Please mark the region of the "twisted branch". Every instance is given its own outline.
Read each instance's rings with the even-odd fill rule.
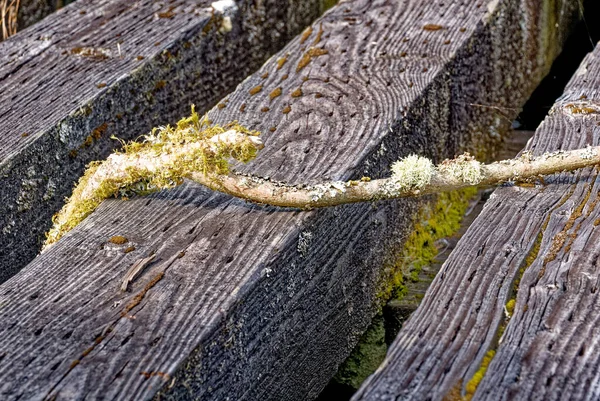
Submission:
[[[192,117],[181,120],[174,129],[168,126],[156,129],[141,143],[134,142],[124,145],[125,151],[111,155],[106,161],[91,163],[65,206],[53,219],[54,226],[47,236],[46,247],[77,225],[98,207],[103,200],[111,196],[135,194],[146,194],[178,185],[188,178],[211,189],[253,202],[283,207],[310,209],[345,204],[424,195],[454,190],[474,185],[494,185],[508,181],[521,182],[540,176],[592,166],[600,163],[600,147],[591,147],[570,151],[559,151],[534,157],[526,151],[519,158],[483,165],[467,154],[452,160],[447,160],[436,166],[427,158],[412,155],[393,164],[391,178],[372,180],[366,178],[356,181],[336,181],[310,186],[295,186],[270,181],[260,178],[229,173],[228,159],[232,158],[244,162],[252,160],[263,146],[257,134],[233,123],[225,127],[211,126],[206,119],[200,120],[192,108]]]
[[[308,209],[326,207],[352,203],[418,196],[451,191],[477,185],[496,185],[507,182],[525,182],[537,177],[564,171],[569,171],[600,164],[600,146],[568,151],[558,151],[533,158],[528,152],[519,158],[501,161],[485,165],[475,161],[469,154],[462,155],[455,159],[445,161],[436,167],[426,158],[411,156],[400,161],[392,167],[393,175],[386,179],[330,182],[313,186],[295,186],[267,181],[259,178],[236,175],[219,175],[196,173],[189,174],[188,178],[216,191],[222,192],[248,201],[276,206]],[[414,159],[427,162],[431,165],[419,171]],[[419,182],[413,184],[415,176],[419,178]]]

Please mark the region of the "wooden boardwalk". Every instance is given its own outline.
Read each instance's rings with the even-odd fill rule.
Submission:
[[[151,0],[79,0],[0,44],[0,283],[15,273],[38,253],[52,217],[59,209],[87,162],[105,157],[120,143],[111,139],[112,134],[124,139],[132,139],[148,132],[152,127],[174,122],[189,112],[190,104],[195,103],[200,113],[208,110],[275,52],[319,15],[321,0],[262,0],[257,7],[254,1],[221,2],[182,0],[163,3]]]
[[[436,277],[420,306],[403,327],[379,370],[365,382],[353,400],[422,400],[425,393],[429,399],[461,399],[462,395],[477,400],[525,399],[530,400],[591,400],[600,397],[598,365],[600,361],[598,295],[599,257],[600,187],[597,169],[588,169],[574,173],[556,174],[533,187],[511,186],[496,190],[480,215],[461,240]],[[600,144],[600,46],[584,60],[526,149],[536,154],[563,149],[571,149]]]
[[[0,287],[0,398],[43,399],[99,398],[122,399],[301,400],[315,398],[348,354],[379,307],[378,293],[384,288],[420,200],[406,200],[342,207],[310,212],[259,207],[187,183],[181,188],[127,201],[108,200],[80,226]],[[541,1],[444,2],[356,0],[340,3],[287,46],[210,111],[210,118],[218,124],[235,120],[262,132],[266,147],[255,162],[235,170],[295,183],[387,175],[391,161],[415,151],[438,160],[470,148],[495,145],[524,101],[549,68],[578,13],[578,1],[562,1],[556,10],[541,8]],[[119,290],[125,273],[134,263],[155,252],[156,258],[126,292]],[[116,244],[109,240],[116,235],[126,237],[126,244]],[[551,42],[540,41],[542,32]]]

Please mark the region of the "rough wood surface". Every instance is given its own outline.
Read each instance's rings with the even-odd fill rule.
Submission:
[[[47,398],[175,399],[300,400],[315,398],[348,354],[378,308],[377,296],[389,275],[418,202],[409,200],[347,206],[308,212],[252,206],[189,183],[178,189],[128,201],[107,201],[79,227],[0,287],[0,394],[4,399]],[[493,108],[475,105],[520,107],[560,48],[540,40],[540,32],[561,44],[577,11],[577,1],[560,2],[548,15],[540,12],[540,2],[491,1],[487,3],[357,0],[342,2],[291,43],[209,113],[212,120],[221,123],[236,119],[250,128],[262,131],[266,147],[257,161],[236,169],[279,180],[296,182],[387,176],[390,162],[415,151],[438,160],[464,150],[467,144],[499,141],[499,131],[510,123]],[[129,267],[155,250],[157,257],[129,286],[131,293],[119,289]],[[118,234],[129,241],[120,245],[109,240]]]
[[[200,112],[206,111],[290,39],[319,15],[321,0],[283,1],[269,0],[260,2],[241,0],[222,14],[213,10],[211,1],[180,0],[169,2],[146,0],[79,0],[0,44],[0,282],[4,281],[32,259],[40,249],[44,234],[50,227],[50,217],[57,212],[88,161],[105,157],[119,142],[109,139],[113,135],[128,139],[147,133],[152,127],[175,121],[189,112],[189,105],[194,102]],[[228,25],[223,18],[231,18],[231,31],[227,32]]]
[[[599,398],[597,366],[600,362],[600,346],[598,342],[598,270],[600,209],[596,206],[600,198],[600,186],[597,169],[587,169],[574,174],[566,173],[545,178],[543,183],[534,188],[513,186],[496,190],[477,219],[461,240],[436,277],[419,308],[403,327],[379,370],[366,381],[353,400],[422,400],[425,393],[429,399],[456,399],[480,367],[485,354],[490,350],[497,351],[474,394],[473,400],[525,399],[530,400],[586,400]],[[526,148],[535,154],[562,149],[570,149],[600,143],[600,47],[587,56],[565,90]],[[513,317],[504,307],[516,296]]]

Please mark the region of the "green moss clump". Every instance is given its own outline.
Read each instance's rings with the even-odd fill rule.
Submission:
[[[322,0],[322,7],[321,7],[323,12],[334,6],[338,3],[338,0]]]
[[[255,143],[248,139],[233,143],[226,143],[219,141],[209,141],[212,137],[233,130],[251,136],[257,136],[259,132],[251,131],[235,122],[229,123],[224,126],[212,125],[206,117],[200,118],[192,105],[192,116],[180,120],[175,127],[167,126],[153,129],[151,133],[145,136],[143,142],[123,143],[123,152],[115,152],[116,158],[121,157],[119,164],[113,165],[110,158],[102,162],[97,161],[90,163],[75,188],[72,195],[60,212],[53,217],[54,226],[47,235],[45,247],[55,242],[67,232],[73,229],[99,206],[103,200],[113,196],[143,195],[180,185],[185,177],[194,172],[202,172],[206,174],[225,174],[229,172],[229,159],[233,158],[243,162],[248,162],[256,156],[258,150]],[[148,170],[149,164],[155,167]],[[138,163],[140,159],[146,163]],[[123,171],[115,171],[119,167]]]
[[[385,274],[383,289],[377,294],[382,304],[391,298],[402,298],[406,293],[406,280],[417,281],[419,273],[423,267],[432,263],[440,251],[434,244],[439,239],[451,236],[457,232],[470,201],[477,192],[477,188],[468,188],[460,190],[439,194],[435,201],[426,203],[415,216],[413,229],[405,243],[396,264]],[[384,318],[379,314],[373,320],[372,324],[367,330],[349,357],[341,366],[334,380],[340,383],[349,385],[357,389],[366,378],[375,371],[384,359],[386,354]]]
[[[471,187],[455,191],[439,194],[436,201],[425,204],[414,219],[413,229],[407,239],[395,265],[390,270],[382,290],[378,295],[383,301],[393,298],[401,298],[405,293],[405,280],[418,281],[418,276],[424,266],[430,265],[438,254],[439,250],[435,244],[437,240],[451,236],[458,231],[463,217],[468,207],[470,201],[477,192],[477,188]]]
[[[337,382],[348,385],[357,390],[364,380],[375,371],[384,359],[387,351],[387,346],[385,342],[385,333],[384,320],[382,316],[378,315],[373,320],[372,324],[362,336],[359,343],[339,369],[334,379]]]
[[[511,317],[514,311],[514,310],[516,303],[516,299],[512,298],[506,303],[505,307],[509,317]]]
[[[471,400],[476,391],[479,384],[483,378],[486,372],[488,367],[492,360],[495,355],[495,350],[489,350],[484,357],[480,366],[478,370],[467,384],[465,387],[465,395],[464,400],[467,401]]]

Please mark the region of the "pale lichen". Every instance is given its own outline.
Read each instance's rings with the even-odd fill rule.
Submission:
[[[302,257],[306,256],[308,252],[313,238],[313,234],[308,231],[307,231],[300,233],[298,241],[297,248],[298,253],[300,253]]]
[[[338,194],[342,194],[346,192],[346,188],[351,184],[345,182],[339,181],[329,183],[325,184],[318,184],[313,186],[309,188],[309,192],[311,200],[315,202],[318,201],[324,197],[335,198]]]
[[[392,173],[391,180],[392,184],[388,189],[392,192],[401,192],[411,190],[417,190],[429,184],[435,171],[435,167],[431,160],[427,158],[415,155],[411,155],[396,162],[391,166]]]
[[[221,27],[219,28],[219,32],[223,34],[227,33],[232,31],[233,27],[232,21],[230,16],[224,16],[221,23]]]
[[[584,152],[581,153],[581,158],[585,160],[590,160],[597,156],[597,152],[595,148],[589,145],[587,145],[587,146],[584,151]]]
[[[184,178],[195,172],[218,174],[225,174],[229,172],[229,159],[233,158],[245,163],[253,159],[260,148],[256,137],[259,133],[248,130],[235,122],[223,126],[211,125],[207,118],[200,118],[192,105],[192,115],[179,121],[176,127],[169,126],[156,128],[140,142],[123,143],[124,152],[117,152],[102,162],[91,162],[65,205],[53,218],[53,227],[47,235],[45,247],[55,242],[67,232],[74,228],[98,207],[103,200],[113,196],[128,196],[132,194],[146,194],[173,187],[182,183]]]
[[[211,7],[217,12],[222,14],[229,10],[234,9],[232,10],[237,11],[237,5],[235,1],[233,0],[221,0],[211,3]]]
[[[452,160],[446,160],[440,164],[437,168],[440,175],[452,178],[462,183],[473,185],[479,184],[483,178],[483,175],[481,169],[482,165],[474,157],[467,153],[465,153]]]

